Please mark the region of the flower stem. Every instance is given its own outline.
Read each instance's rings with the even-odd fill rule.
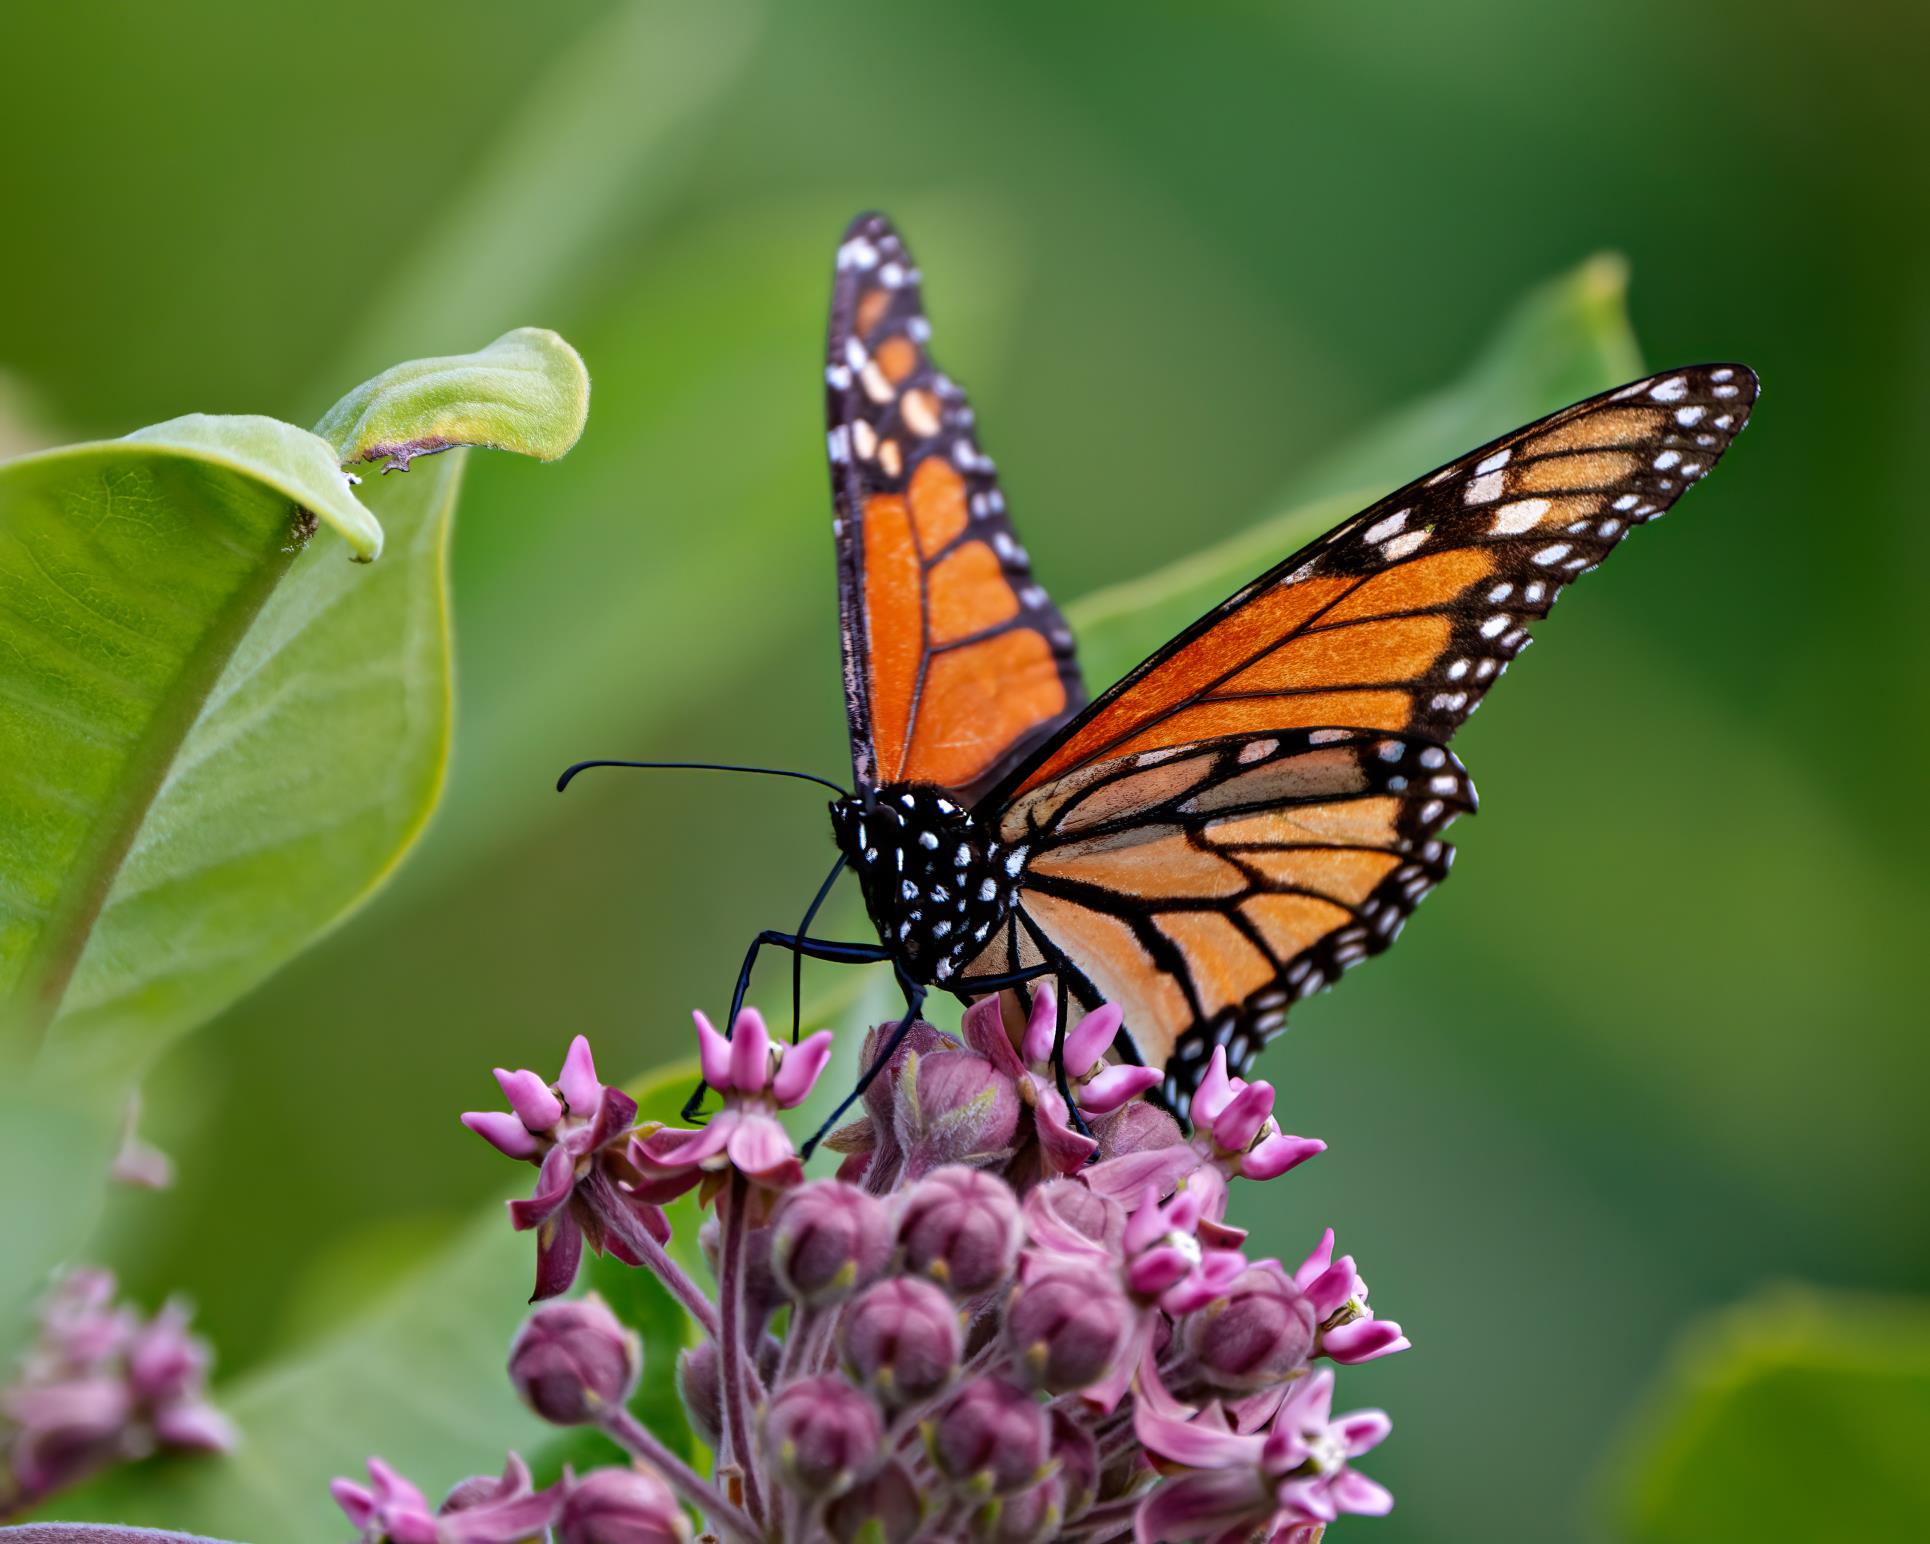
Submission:
[[[719,1328],[717,1311],[707,1296],[640,1223],[602,1172],[593,1173],[587,1182],[595,1209],[606,1230],[621,1241],[663,1284],[710,1336],[716,1338]]]
[[[718,1341],[725,1456],[735,1462],[742,1472],[746,1505],[752,1516],[761,1520],[765,1514],[750,1435],[744,1372],[747,1355],[743,1325],[747,1268],[743,1257],[748,1229],[749,1183],[743,1172],[732,1169],[725,1217],[720,1276],[721,1321]]]
[[[599,1417],[598,1425],[618,1445],[657,1468],[672,1487],[722,1533],[746,1544],[758,1544],[762,1534],[754,1521],[735,1506],[621,1406],[612,1406]]]

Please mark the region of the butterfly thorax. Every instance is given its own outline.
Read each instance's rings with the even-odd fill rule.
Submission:
[[[829,806],[837,841],[860,881],[870,916],[881,940],[910,978],[923,985],[955,979],[980,952],[1013,905],[1026,849],[1006,845],[940,788],[901,782],[836,800]]]

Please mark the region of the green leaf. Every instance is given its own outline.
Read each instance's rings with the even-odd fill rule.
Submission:
[[[1069,609],[1084,668],[1095,687],[1111,682],[1261,573],[1374,500],[1460,454],[1562,406],[1641,374],[1640,357],[1626,316],[1626,265],[1618,258],[1602,254],[1530,293],[1503,323],[1489,346],[1461,380],[1409,406],[1341,448],[1296,481],[1283,501],[1286,511],[1195,556],[1151,575],[1089,595]]]
[[[384,471],[407,469],[412,458],[467,445],[510,450],[547,462],[563,455],[578,441],[588,412],[589,376],[579,354],[552,330],[526,327],[510,331],[477,353],[412,361],[391,368],[344,396],[321,420],[316,432],[334,447],[335,459],[344,464],[385,461]]]
[[[1930,1301],[1867,1298],[1834,1290],[1783,1288],[1694,1326],[1667,1384],[1638,1423],[1618,1508],[1621,1533],[1636,1544],[1754,1544],[1770,1539],[1871,1540],[1930,1537],[1930,1472],[1922,1461],[1922,1435],[1930,1429]]]
[[[383,1457],[434,1497],[463,1476],[499,1469],[506,1447],[521,1451],[547,1479],[567,1461],[602,1462],[610,1452],[549,1426],[522,1407],[503,1370],[508,1344],[525,1315],[535,1247],[531,1235],[513,1232],[498,1203],[428,1262],[334,1333],[215,1392],[242,1436],[241,1447],[224,1460],[161,1459],[113,1473],[55,1503],[59,1515],[104,1517],[252,1541],[321,1538],[339,1533],[342,1521],[326,1490],[331,1476],[359,1473],[369,1454]],[[643,1272],[614,1266],[589,1278],[645,1337],[644,1372],[636,1407],[658,1433],[686,1448],[690,1440],[675,1395],[675,1356],[687,1340],[683,1315]],[[633,1092],[644,1120],[673,1120],[698,1073],[694,1065],[680,1064],[654,1074]],[[526,1195],[534,1171],[507,1165],[471,1137],[477,1163],[495,1163]],[[682,1236],[693,1236],[699,1218],[688,1197],[677,1206],[674,1224]]]
[[[110,481],[110,512],[137,495],[169,517],[152,540],[146,526],[101,552],[109,511],[84,532],[58,498],[29,532],[11,504],[3,528],[53,590],[94,600],[89,655],[71,664],[51,638],[51,619],[16,600],[5,621],[48,662],[46,671],[24,676],[42,713],[11,720],[0,735],[33,736],[37,782],[17,795],[29,822],[8,822],[0,868],[59,896],[58,904],[9,910],[14,930],[41,923],[33,951],[14,951],[13,996],[52,1014],[47,1061],[73,1077],[118,1069],[122,1082],[173,1037],[211,1016],[353,907],[389,871],[423,826],[441,783],[450,727],[444,556],[462,463],[454,456],[369,491],[389,530],[390,558],[370,568],[347,564],[333,532],[286,553],[289,507],[277,491],[252,483],[217,481],[189,462],[201,499],[153,493],[155,481]],[[134,637],[174,640],[174,650],[148,663]],[[209,522],[208,513],[233,509],[251,523]],[[43,830],[65,838],[23,851],[27,838]],[[181,606],[167,609],[163,581]]]
[[[69,447],[0,464],[0,737],[0,1040],[15,1053],[49,1044],[43,1066],[74,1079],[105,1071],[104,1089],[122,1089],[170,1038],[213,1014],[354,907],[388,873],[422,828],[441,788],[451,720],[445,552],[463,458],[353,493],[330,439],[264,417],[187,415],[116,440]],[[458,443],[494,444],[550,459],[580,434],[588,393],[580,358],[555,335],[524,328],[472,356],[399,366],[349,395],[325,425],[346,454],[407,456]],[[341,562],[381,553],[385,522],[396,555],[372,569]]]

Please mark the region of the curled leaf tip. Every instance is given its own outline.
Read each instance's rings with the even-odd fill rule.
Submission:
[[[579,353],[549,329],[526,327],[512,330],[475,353],[418,360],[396,365],[348,393],[322,419],[315,432],[333,446],[340,464],[380,463],[381,472],[405,471],[416,457],[469,446],[509,450],[547,461],[563,456],[579,438],[587,415],[589,376]]]

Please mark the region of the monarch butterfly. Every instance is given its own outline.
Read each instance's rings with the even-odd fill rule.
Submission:
[[[844,677],[855,786],[830,805],[841,861],[857,873],[878,945],[809,939],[816,901],[796,934],[760,934],[739,980],[739,997],[763,942],[822,958],[891,960],[906,987],[908,1024],[932,986],[969,999],[1040,977],[1087,1009],[1109,1000],[1125,1010],[1117,1053],[1165,1068],[1164,1098],[1181,1116],[1216,1044],[1241,1071],[1298,1001],[1389,944],[1452,861],[1442,830],[1477,798],[1448,741],[1523,647],[1561,590],[1705,475],[1743,427],[1758,391],[1753,371],[1731,363],[1673,369],[1579,403],[1481,447],[1391,494],[1264,573],[1090,702],[1065,620],[1033,576],[963,391],[932,362],[917,268],[887,219],[866,214],[851,225],[837,253],[825,370]]]

